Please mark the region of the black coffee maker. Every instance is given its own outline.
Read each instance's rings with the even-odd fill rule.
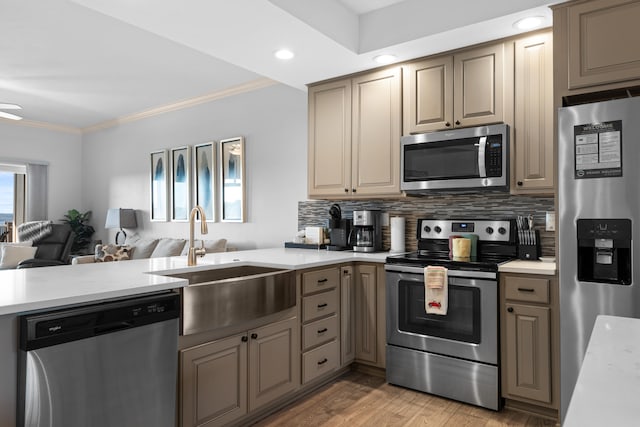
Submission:
[[[334,203],[330,208],[329,230],[330,243],[327,247],[327,250],[332,250],[336,251],[345,250],[351,250],[353,245],[351,242],[351,237],[353,228],[351,219],[342,218],[340,206]]]

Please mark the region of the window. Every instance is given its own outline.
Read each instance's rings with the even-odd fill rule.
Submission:
[[[0,241],[15,241],[15,230],[16,226],[24,222],[25,202],[25,181],[26,167],[22,165],[4,164],[0,163]]]

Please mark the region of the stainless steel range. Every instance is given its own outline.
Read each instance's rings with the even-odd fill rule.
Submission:
[[[454,399],[495,410],[501,407],[499,388],[498,311],[498,265],[516,258],[515,224],[513,220],[498,221],[486,220],[440,220],[422,219],[418,221],[418,252],[388,257],[386,261],[387,313],[386,379],[390,383]],[[448,309],[446,315],[427,314],[425,308],[425,291],[424,274],[426,266],[445,266],[448,274]],[[474,245],[469,258],[455,259],[450,255],[450,239],[453,235],[471,238]]]

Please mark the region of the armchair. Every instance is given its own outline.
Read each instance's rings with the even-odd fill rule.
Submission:
[[[43,238],[34,241],[33,244],[37,249],[34,258],[22,261],[18,264],[17,268],[28,268],[48,266],[53,266],[69,264],[69,258],[73,241],[74,241],[75,235],[68,224],[51,224],[51,232]]]

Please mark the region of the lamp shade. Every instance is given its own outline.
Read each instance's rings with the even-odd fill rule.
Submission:
[[[110,208],[107,213],[106,219],[105,228],[109,229],[112,228],[137,228],[137,223],[134,209]]]

